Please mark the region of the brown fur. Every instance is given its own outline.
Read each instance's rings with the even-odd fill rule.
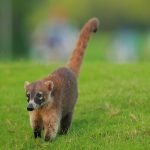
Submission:
[[[59,68],[59,69],[55,71],[50,75],[41,80],[31,83],[26,83],[25,86],[26,91],[29,95],[28,97],[31,102],[35,101],[38,92],[42,92],[43,94],[43,102],[41,102],[45,105],[40,105],[40,107],[39,108],[29,112],[30,118],[30,122],[33,129],[35,138],[37,137],[41,137],[41,132],[44,128],[44,132],[45,140],[47,141],[52,140],[56,135],[58,131],[58,130],[60,126],[60,134],[66,134],[71,124],[74,107],[75,106],[78,95],[77,88],[77,75],[79,74],[79,70],[81,65],[86,46],[92,32],[96,32],[96,31],[98,27],[98,19],[94,18],[93,18],[86,23],[81,32],[78,40],[77,45],[73,53],[69,62],[68,67]]]

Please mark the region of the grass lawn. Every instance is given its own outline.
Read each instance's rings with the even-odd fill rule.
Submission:
[[[70,150],[76,149],[78,150],[82,149],[89,150],[97,149],[104,150],[121,150],[125,149],[146,150],[150,149],[150,64],[145,63],[139,64],[130,64],[122,65],[101,63],[96,61],[90,62],[86,61],[82,67],[79,82],[79,96],[74,115],[72,126],[67,136],[59,136],[51,143],[47,143],[42,139],[34,140],[31,128],[30,129],[28,113],[25,108],[27,104],[24,91],[23,86],[25,80],[34,81],[46,75],[57,67],[62,65],[58,64],[41,65],[30,63],[21,62],[15,63],[0,63],[0,91],[1,95],[0,106],[0,150],[28,150],[32,149],[39,150],[37,149],[44,150],[50,149],[63,150],[61,149]]]

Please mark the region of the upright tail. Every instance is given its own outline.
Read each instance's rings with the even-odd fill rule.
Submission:
[[[80,69],[80,67],[82,63],[83,58],[87,45],[88,42],[92,33],[92,32],[96,32],[98,28],[99,24],[99,20],[97,18],[93,18],[91,19],[85,24],[80,33],[80,35],[77,43],[75,49],[74,49],[68,64],[68,67],[74,72],[76,76],[78,76]]]

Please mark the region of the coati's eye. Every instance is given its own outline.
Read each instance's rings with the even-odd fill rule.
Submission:
[[[44,98],[43,97],[43,93],[41,92],[40,92],[36,94],[36,98],[37,97],[40,99]]]

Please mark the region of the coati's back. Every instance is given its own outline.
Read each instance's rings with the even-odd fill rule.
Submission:
[[[58,88],[56,89],[61,88],[61,95],[62,105],[61,103],[62,109],[61,107],[62,111],[62,114],[63,116],[67,114],[65,113],[72,112],[77,99],[78,94],[77,89],[77,82],[75,74],[69,69],[65,67],[61,68],[60,68],[52,73],[52,76],[56,76],[54,77],[61,82],[61,87],[56,87]]]

